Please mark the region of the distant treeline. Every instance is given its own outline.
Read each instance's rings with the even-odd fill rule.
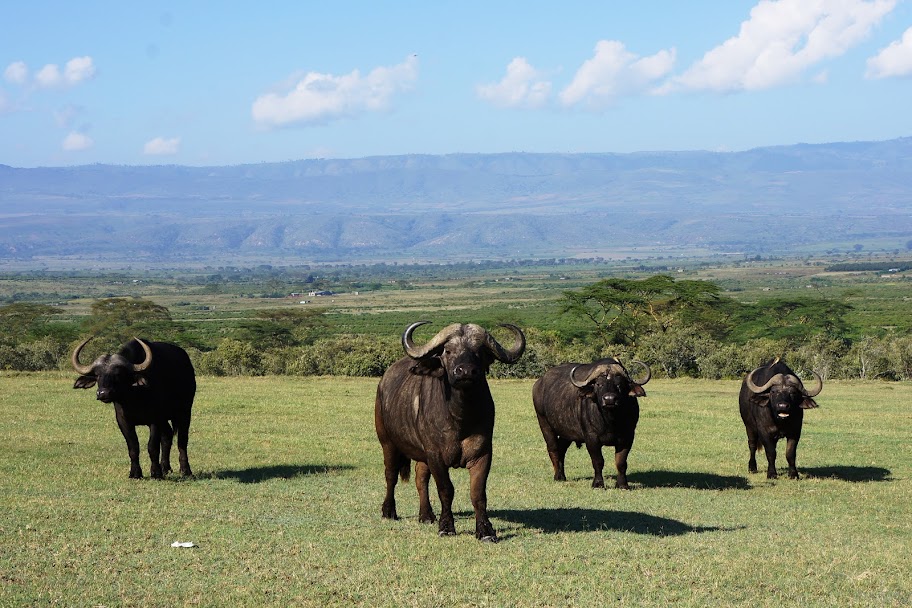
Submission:
[[[490,373],[495,377],[535,378],[554,365],[569,361],[585,362],[606,356],[620,356],[623,360],[638,359],[648,363],[657,377],[697,377],[734,380],[772,357],[782,356],[799,373],[819,372],[823,378],[912,380],[912,336],[906,327],[853,333],[844,318],[851,306],[845,302],[810,297],[767,299],[754,303],[742,303],[720,296],[720,287],[708,281],[677,280],[658,274],[646,279],[606,279],[564,294],[563,312],[578,319],[577,327],[590,327],[570,334],[529,323],[523,327],[528,339],[527,350],[516,366],[495,364]],[[168,308],[140,298],[105,298],[94,301],[89,315],[77,323],[60,320],[60,307],[21,302],[0,307],[0,370],[68,370],[71,350],[85,335],[97,336],[86,349],[84,360],[114,350],[134,336],[177,343],[189,351],[198,373],[216,375],[321,375],[378,376],[404,353],[396,332],[370,335],[343,332],[320,308],[256,310],[252,318],[225,320],[214,333],[202,334],[195,325],[173,320]]]
[[[873,272],[904,272],[912,269],[912,264],[905,262],[848,262],[830,265],[824,269],[829,272],[864,272],[868,271]]]

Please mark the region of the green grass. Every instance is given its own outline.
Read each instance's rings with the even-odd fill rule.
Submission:
[[[129,480],[126,450],[109,407],[96,402],[91,391],[74,391],[70,374],[0,375],[0,606],[668,606],[904,606],[912,602],[909,506],[912,502],[912,386],[902,383],[828,383],[818,400],[821,409],[808,412],[798,455],[800,481],[746,474],[747,448],[736,402],[738,382],[655,380],[649,384],[629,471],[632,492],[591,490],[591,469],[585,449],[568,453],[567,482],[556,484],[531,407],[531,381],[492,381],[498,412],[488,506],[502,542],[495,545],[476,542],[465,471],[454,471],[457,537],[437,538],[436,527],[418,524],[414,486],[400,483],[397,494],[401,522],[384,521],[379,515],[383,492],[382,458],[372,425],[375,379],[329,378],[201,378],[190,442],[190,457],[197,479]],[[196,542],[194,550],[169,547],[177,540]]]

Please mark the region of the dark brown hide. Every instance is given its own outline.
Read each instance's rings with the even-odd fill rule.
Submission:
[[[823,382],[815,372],[816,386],[809,392],[794,372],[784,363],[777,358],[745,375],[739,395],[739,409],[747,435],[749,454],[748,468],[750,473],[757,473],[756,451],[761,445],[766,453],[768,465],[766,478],[777,479],[776,462],[776,444],[781,437],[786,439],[786,458],[790,477],[796,480],[799,476],[796,465],[797,446],[801,436],[804,410],[818,407],[814,397],[822,390]]]
[[[619,360],[608,358],[588,364],[566,363],[548,370],[533,386],[533,404],[554,471],[554,480],[566,481],[564,469],[565,455],[571,443],[585,444],[590,455],[594,472],[592,487],[604,488],[602,446],[614,446],[618,488],[629,489],[626,475],[628,455],[632,446],[639,415],[638,397],[646,396],[642,387],[650,378],[648,366],[643,365],[646,369],[646,378],[638,382],[634,381]]]
[[[123,346],[118,353],[101,355],[90,366],[79,363],[79,355],[88,340],[79,345],[73,352],[71,359],[74,368],[81,374],[74,383],[74,388],[87,389],[97,385],[96,399],[113,405],[116,420],[126,442],[131,465],[129,478],[142,478],[142,472],[139,462],[139,443],[136,431],[138,425],[148,426],[150,430],[147,448],[151,462],[150,476],[158,478],[171,471],[170,451],[174,434],[177,438],[181,475],[192,476],[187,454],[188,437],[192,406],[196,389],[195,374],[189,357],[184,350],[174,344],[134,339]]]
[[[468,468],[470,478],[470,493],[476,520],[476,538],[496,542],[496,534],[487,516],[486,484],[491,464],[495,409],[486,378],[489,366],[496,360],[515,364],[525,348],[525,338],[520,329],[511,325],[504,325],[515,333],[514,345],[509,349],[502,348],[485,329],[473,324],[453,324],[442,330],[424,346],[414,346],[410,335],[420,323],[411,325],[403,334],[404,349],[409,354],[389,367],[378,385],[375,407],[375,427],[385,458],[386,495],[382,507],[383,518],[398,519],[394,494],[398,476],[408,480],[410,461],[416,461],[416,485],[419,497],[419,521],[428,523],[436,520],[429,498],[429,479],[433,475],[441,505],[439,532],[441,536],[455,534],[452,506],[454,490],[449,473],[449,468]]]

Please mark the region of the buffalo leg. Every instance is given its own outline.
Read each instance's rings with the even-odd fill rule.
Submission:
[[[767,476],[768,479],[776,479],[778,476],[776,468],[776,445],[775,441],[770,440],[763,442],[763,445],[768,463]]]
[[[160,461],[161,470],[163,475],[167,475],[172,470],[170,462],[170,456],[173,440],[173,431],[170,425],[167,421],[164,421],[161,426],[160,443],[161,448]]]
[[[122,416],[117,415],[117,422],[127,445],[129,459],[131,464],[129,478],[134,479],[138,479],[142,478],[142,472],[139,460],[139,443],[135,428],[135,426],[129,425]]]
[[[604,488],[603,470],[604,466],[604,459],[602,453],[602,448],[600,444],[596,443],[587,443],[586,446],[591,458],[594,474],[592,485],[593,488]]]
[[[486,484],[491,464],[491,454],[489,453],[476,460],[469,466],[470,484],[470,495],[476,517],[476,539],[488,542],[497,542],[496,533],[487,515],[487,507]]]
[[[538,420],[546,446],[553,468],[555,481],[566,481],[564,466],[565,456],[571,442],[557,436],[548,422],[542,416],[538,416]]]
[[[160,424],[154,423],[149,425],[149,438],[147,448],[151,463],[150,466],[150,475],[152,478],[161,479],[163,476],[162,468],[160,462],[160,454],[162,429]]]
[[[441,505],[441,513],[438,524],[438,534],[442,536],[456,535],[452,508],[452,504],[454,496],[454,488],[449,475],[448,467],[444,464],[429,462],[428,465],[433,476],[438,491],[438,495]]]
[[[758,441],[755,433],[752,433],[750,429],[747,429],[747,437],[749,453],[748,469],[749,473],[757,473],[758,471],[756,459],[756,452],[758,448]]]
[[[615,447],[615,463],[617,471],[617,477],[616,488],[628,490],[629,488],[626,476],[627,466],[627,459],[631,448],[629,447]]]
[[[187,451],[188,447],[190,419],[189,414],[185,417],[174,421],[174,433],[177,437],[177,441],[180,470],[181,476],[192,476],[193,474],[189,463]]]
[[[796,456],[798,440],[797,438],[788,438],[787,441],[785,454],[788,465],[788,476],[792,479],[798,479],[799,476],[796,465]]]
[[[429,495],[429,482],[431,475],[430,469],[426,463],[417,461],[415,470],[416,474],[416,478],[415,482],[419,498],[419,523],[432,523],[437,520],[430,502]]]
[[[383,449],[385,470],[386,492],[385,498],[382,505],[381,512],[382,517],[388,519],[398,520],[395,498],[395,488],[402,463],[402,456],[395,448],[390,445],[383,445]]]

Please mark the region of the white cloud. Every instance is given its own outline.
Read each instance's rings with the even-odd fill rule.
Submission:
[[[476,92],[479,98],[498,106],[511,108],[520,107],[535,108],[545,104],[551,92],[551,83],[542,79],[541,74],[530,65],[524,57],[515,57],[507,67],[506,74],[500,82],[476,86]]]
[[[67,84],[74,85],[94,77],[95,73],[95,68],[91,56],[75,57],[67,62],[64,73],[64,78]]]
[[[25,63],[21,61],[13,62],[4,70],[4,77],[8,82],[19,85],[25,84],[28,78],[28,69]]]
[[[58,66],[55,64],[47,64],[36,73],[34,78],[37,85],[42,88],[51,88],[59,86],[63,83],[63,77]]]
[[[34,74],[33,84],[39,88],[56,88],[66,86],[74,86],[94,77],[95,73],[95,67],[91,56],[75,57],[68,61],[62,72],[58,64],[47,64]],[[19,61],[11,64],[4,70],[4,77],[9,82],[20,85],[28,84],[29,77],[29,70],[24,62]]]
[[[95,143],[92,139],[86,135],[78,132],[70,132],[62,142],[62,149],[65,151],[81,151],[89,148]]]
[[[593,108],[598,109],[608,106],[619,96],[649,92],[656,82],[665,77],[672,70],[676,56],[675,49],[664,50],[647,57],[641,57],[626,50],[622,42],[610,40],[602,40],[597,43],[594,56],[583,63],[577,71],[572,81],[559,95],[561,102],[566,106],[572,106],[584,103]]]
[[[750,18],[742,23],[738,34],[708,52],[682,75],[669,82],[660,92],[681,89],[722,91],[759,90],[798,81],[805,71],[825,60],[839,56],[868,37],[872,28],[895,7],[896,0],[762,0],[751,10]]]
[[[866,77],[874,79],[912,75],[912,28],[908,28],[904,33],[901,39],[893,42],[882,50],[875,56],[868,59],[867,64]]]
[[[180,137],[167,139],[161,137],[157,137],[145,143],[143,151],[146,155],[174,155],[178,153],[181,139]]]
[[[381,111],[388,108],[395,93],[408,89],[417,78],[418,66],[417,56],[413,55],[400,64],[389,67],[377,67],[364,77],[357,69],[343,76],[313,72],[309,72],[297,81],[289,91],[282,93],[267,93],[257,98],[252,104],[252,115],[255,122],[266,127],[321,124],[340,118],[353,116],[366,111]]]

